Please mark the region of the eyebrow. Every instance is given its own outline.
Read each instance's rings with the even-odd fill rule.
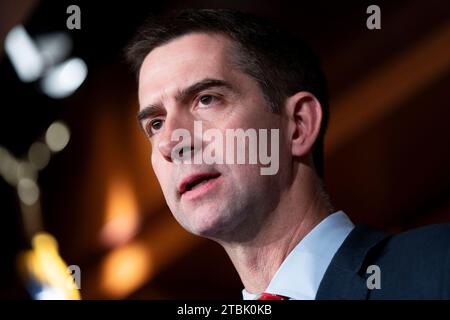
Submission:
[[[234,90],[231,84],[224,80],[210,78],[206,78],[183,89],[177,93],[175,99],[178,101],[185,101],[189,97],[197,93],[209,88],[216,87],[223,87],[230,90]],[[142,121],[150,117],[163,113],[164,108],[160,105],[154,105],[150,104],[138,112],[137,118],[142,128]]]
[[[178,101],[182,101],[186,100],[186,98],[204,90],[213,87],[223,87],[227,89],[232,90],[233,89],[231,85],[226,81],[218,79],[206,78],[202,80],[195,83],[180,91],[176,96],[176,100]]]
[[[161,106],[155,105],[148,105],[140,111],[138,113],[137,118],[140,123],[144,120],[149,117],[155,116],[162,113],[163,109]]]

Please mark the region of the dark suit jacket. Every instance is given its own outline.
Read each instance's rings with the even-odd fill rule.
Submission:
[[[384,299],[450,299],[450,224],[442,224],[423,227],[396,235],[388,235],[362,225],[357,225],[346,239],[333,258],[326,272],[317,292],[316,299],[354,299],[361,300]],[[380,269],[381,289],[368,289],[367,280],[373,273],[366,273],[369,265],[377,265]]]

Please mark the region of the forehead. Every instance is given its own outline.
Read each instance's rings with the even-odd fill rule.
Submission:
[[[155,100],[165,97],[173,96],[179,90],[197,81],[207,78],[214,78],[228,80],[232,77],[232,70],[230,60],[230,53],[232,46],[232,41],[225,36],[218,34],[192,33],[175,39],[161,46],[156,48],[147,55],[141,67],[139,77],[139,97],[141,108]]]

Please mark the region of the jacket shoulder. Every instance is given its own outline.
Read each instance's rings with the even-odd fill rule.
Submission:
[[[400,257],[406,255],[412,255],[416,257],[435,255],[444,255],[449,253],[450,245],[450,223],[445,224],[435,224],[414,229],[395,235],[391,236],[385,248],[385,251],[394,253],[400,255]]]
[[[382,280],[382,290],[375,290],[371,293],[372,298],[399,298],[424,299],[450,297],[450,222],[449,224],[431,225],[410,230],[390,237],[377,257],[373,260],[373,264],[379,266]]]

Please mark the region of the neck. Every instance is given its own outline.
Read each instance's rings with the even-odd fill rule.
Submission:
[[[287,256],[302,239],[322,220],[333,211],[328,201],[324,199],[320,181],[310,169],[304,171],[301,178],[295,181],[301,181],[301,185],[294,183],[282,196],[278,206],[266,216],[267,220],[253,238],[242,242],[226,243],[220,242],[226,251],[234,265],[247,291],[253,293],[261,293],[266,289],[274,275]]]

